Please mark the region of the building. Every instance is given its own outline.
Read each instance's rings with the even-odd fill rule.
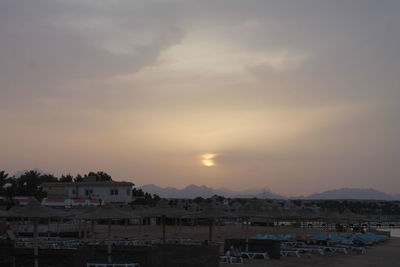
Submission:
[[[83,182],[67,182],[47,183],[43,183],[41,186],[44,191],[47,192],[47,199],[75,199],[98,200],[105,203],[128,203],[132,202],[132,188],[135,184],[128,182],[106,181],[85,181]]]
[[[12,197],[12,201],[16,202],[18,205],[23,206],[27,205],[33,198],[32,196],[14,196],[16,197]],[[5,201],[8,199],[5,197],[1,197],[0,195],[0,201],[6,202]]]
[[[41,203],[43,206],[58,207],[62,207],[67,208],[83,206],[99,206],[103,204],[102,200],[96,199],[79,199],[51,198],[44,198]]]

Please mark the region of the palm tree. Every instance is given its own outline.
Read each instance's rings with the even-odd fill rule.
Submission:
[[[8,177],[8,173],[7,173],[4,171],[0,171],[0,195],[4,195],[5,193],[4,184],[5,186]]]
[[[43,197],[40,189],[39,186],[41,183],[41,177],[42,175],[38,172],[34,170],[29,170],[31,171],[27,171],[18,178],[17,177],[18,195],[29,196],[35,196],[39,198]]]
[[[2,171],[0,171],[0,185],[4,185],[2,184],[5,183],[5,179],[6,180],[8,176],[8,172],[7,174],[4,170]]]
[[[62,175],[59,180],[59,182],[73,182],[73,178],[74,179],[72,175],[70,174],[66,174],[68,175]]]

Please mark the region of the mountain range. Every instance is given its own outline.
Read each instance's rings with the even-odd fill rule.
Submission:
[[[251,189],[239,191],[235,191],[224,188],[220,188],[216,189],[202,185],[201,186],[192,184],[180,189],[173,187],[162,187],[152,184],[148,184],[140,187],[143,191],[158,195],[164,198],[189,198],[202,197],[206,198],[214,195],[218,195],[233,198],[258,198],[281,199],[344,199],[367,200],[400,200],[400,194],[394,195],[373,189],[345,188],[325,191],[320,193],[316,193],[306,196],[288,197],[270,192],[267,188],[257,189]]]
[[[229,189],[223,188],[215,189],[202,185],[200,186],[191,184],[182,189],[178,189],[173,187],[167,187],[163,188],[153,184],[148,184],[140,187],[143,191],[158,195],[165,198],[185,198],[206,197],[204,198],[210,197],[214,195],[218,195],[228,197],[237,197],[248,198],[252,197],[281,199],[282,196],[270,192],[266,189],[256,190],[252,190],[234,191]]]

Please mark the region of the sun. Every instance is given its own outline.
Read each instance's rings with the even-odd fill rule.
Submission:
[[[214,159],[218,154],[214,153],[207,153],[202,155],[201,156],[202,160],[201,160],[203,165],[207,167],[211,167],[216,165]]]
[[[203,159],[203,164],[208,167],[214,166],[215,165],[213,160],[205,159],[204,161]]]

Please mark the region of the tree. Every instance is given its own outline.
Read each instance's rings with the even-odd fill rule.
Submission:
[[[4,186],[6,183],[8,177],[8,173],[7,173],[4,171],[0,171],[0,195],[5,195],[5,190]]]
[[[41,189],[40,185],[45,182],[57,182],[58,179],[52,174],[41,174],[35,170],[31,170],[26,172],[16,179],[16,187],[17,185],[16,195],[29,196],[33,196],[40,200],[46,196],[46,193]]]
[[[0,171],[0,184],[6,183],[5,182],[6,178],[7,180],[8,175],[9,174],[4,171]]]
[[[161,200],[160,196],[156,195],[158,194],[153,194],[153,197],[152,197],[154,201],[158,202],[159,201]]]
[[[71,174],[66,174],[68,175],[62,175],[59,180],[59,182],[73,182],[74,178]]]
[[[198,204],[202,203],[206,200],[202,197],[196,197],[194,200],[195,203]]]
[[[73,182],[83,182],[83,177],[79,174],[77,175],[76,176],[73,180]]]
[[[134,188],[133,188],[132,192],[132,196],[144,196],[144,194],[143,190],[139,188],[140,189]]]
[[[47,183],[58,182],[58,178],[52,174],[44,174],[40,175],[39,179],[41,183]]]
[[[92,171],[90,172],[86,175],[85,174],[84,178],[89,177],[96,177],[96,181],[112,181],[112,177],[108,174],[105,172],[101,171],[95,172]]]

